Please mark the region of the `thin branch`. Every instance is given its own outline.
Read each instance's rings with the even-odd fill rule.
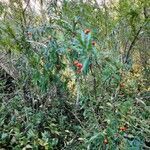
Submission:
[[[26,10],[29,5],[30,1],[31,0],[28,0],[26,6],[23,11],[24,14]]]
[[[131,52],[131,51],[135,44],[137,39],[138,39],[139,34],[142,29],[143,26],[141,26],[135,36],[133,40],[130,45],[129,50],[128,48],[127,54],[125,58],[125,62],[123,63],[127,63],[128,61],[129,56]]]
[[[131,51],[135,44],[142,29],[148,22],[148,19],[145,19],[145,21],[143,25],[141,25],[141,26],[134,37],[133,41],[131,43],[129,48],[127,52],[127,55],[126,55],[124,63],[127,63],[128,61],[129,56],[131,52]]]

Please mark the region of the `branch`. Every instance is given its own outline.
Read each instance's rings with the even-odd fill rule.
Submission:
[[[137,32],[132,42],[131,43],[129,48],[127,52],[127,55],[126,55],[124,63],[127,63],[128,61],[129,56],[131,52],[131,51],[135,44],[137,39],[138,39],[138,37],[143,27],[148,23],[148,19],[146,18],[145,17],[145,21],[143,25],[141,25],[141,26]]]
[[[130,45],[129,50],[128,48],[127,54],[125,58],[125,62],[123,63],[127,63],[128,61],[129,56],[131,52],[131,51],[135,44],[140,32],[141,31],[143,26],[141,26],[135,36],[133,40]]]
[[[25,7],[23,11],[24,14],[25,12],[26,11],[28,6],[29,6],[30,0],[28,0]]]

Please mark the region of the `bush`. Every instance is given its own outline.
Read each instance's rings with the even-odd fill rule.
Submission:
[[[18,72],[16,79],[8,70],[7,65],[2,63],[1,73],[4,78],[0,82],[1,99],[0,108],[0,147],[7,149],[73,149],[71,150],[82,149],[94,150],[101,149],[107,149],[111,150],[118,149],[140,149],[147,148],[149,143],[149,114],[150,116],[148,97],[149,99],[149,90],[146,83],[148,80],[146,76],[149,61],[147,59],[145,64],[140,63],[142,60],[141,54],[148,54],[143,50],[144,46],[140,44],[140,37],[144,38],[148,32],[147,28],[148,24],[147,1],[142,1],[138,0],[134,3],[130,0],[107,4],[101,6],[91,2],[63,1],[60,6],[53,2],[41,3],[42,10],[40,15],[32,13],[28,3],[24,9],[23,2],[15,0],[8,5],[2,3],[0,12],[2,16],[0,29],[1,37],[0,46],[2,54],[9,54],[9,62]],[[4,76],[5,72],[12,78],[11,87],[15,81],[15,85],[9,97],[9,92],[5,90],[9,79]]]

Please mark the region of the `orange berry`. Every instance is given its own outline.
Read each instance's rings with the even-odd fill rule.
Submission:
[[[91,32],[90,29],[85,29],[84,32],[86,34],[90,33]]]
[[[82,68],[84,66],[80,63],[79,63],[76,65],[78,68]]]
[[[108,144],[108,140],[106,139],[104,139],[104,144]]]
[[[96,44],[96,42],[94,41],[92,41],[92,45],[95,46]]]
[[[120,127],[119,130],[122,131],[126,131],[128,129],[125,127]]]
[[[76,60],[72,63],[75,65],[76,65],[80,62],[77,60]]]

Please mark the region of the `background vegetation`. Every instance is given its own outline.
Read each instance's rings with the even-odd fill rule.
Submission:
[[[28,149],[63,150],[138,150],[150,148],[150,105],[149,101],[150,95],[149,83],[150,79],[149,60],[150,51],[149,38],[149,11],[150,1],[146,0],[120,0],[116,2],[111,1],[107,4],[104,0],[102,4],[98,4],[96,0],[90,1],[64,0],[60,2],[55,0],[47,1],[38,0],[40,8],[38,13],[30,6],[30,1],[16,0],[12,0],[8,3],[0,2],[0,72],[0,147],[4,149],[24,150]]]

